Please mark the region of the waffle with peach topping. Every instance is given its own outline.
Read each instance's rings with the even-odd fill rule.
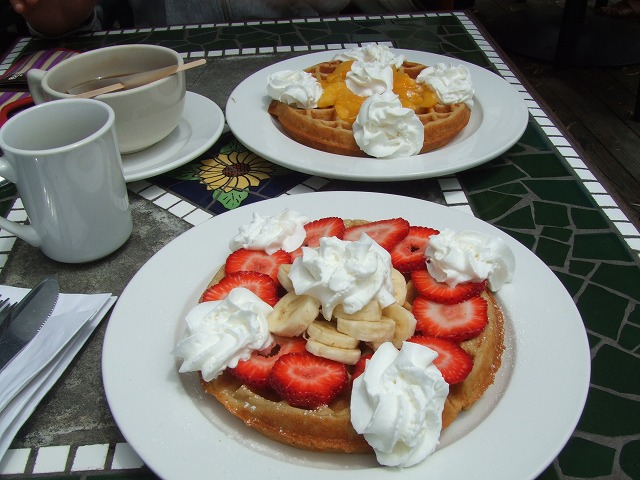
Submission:
[[[336,60],[317,64],[304,70],[316,78],[323,87],[323,94],[318,103],[318,107],[311,109],[298,108],[273,99],[268,108],[269,113],[278,120],[283,130],[295,141],[315,149],[335,154],[351,156],[368,156],[360,148],[355,141],[352,127],[365,97],[360,97],[348,89],[344,80],[352,62]],[[421,64],[405,61],[402,66],[394,71],[394,82],[393,91],[399,96],[403,106],[414,110],[424,128],[424,143],[419,153],[425,153],[447,145],[464,129],[470,120],[471,112],[465,103],[446,104],[440,103],[435,92],[426,85],[416,82],[417,75],[427,66]]]
[[[347,220],[331,217],[311,222],[305,226],[307,237],[303,246],[317,247],[321,236],[334,236],[346,240],[357,240],[363,231],[391,253],[396,303],[381,309],[375,300],[358,312],[347,315],[338,305],[330,322],[318,315],[317,304],[293,293],[287,273],[293,258],[301,254],[301,249],[290,254],[282,251],[269,255],[262,251],[240,249],[230,255],[202,294],[200,301],[220,300],[235,286],[245,286],[275,308],[267,321],[277,344],[270,352],[257,352],[234,368],[228,368],[214,380],[207,382],[201,379],[203,388],[246,425],[279,442],[314,451],[356,453],[373,451],[362,436],[355,432],[350,421],[351,381],[363,371],[370,354],[384,341],[391,341],[399,349],[403,341],[418,342],[437,351],[439,356],[434,363],[441,371],[450,388],[442,416],[443,428],[449,426],[463,409],[471,407],[494,381],[504,347],[503,315],[493,295],[486,287],[486,282],[460,284],[453,288],[435,281],[425,268],[424,253],[428,240],[437,230],[412,225],[400,218],[371,222]],[[312,368],[302,375],[297,369]]]

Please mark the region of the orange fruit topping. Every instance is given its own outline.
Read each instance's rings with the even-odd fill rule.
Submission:
[[[328,75],[321,83],[324,92],[318,102],[318,108],[335,107],[337,115],[343,120],[349,123],[354,123],[362,104],[366,98],[356,95],[347,88],[345,81],[346,75],[350,71],[353,61],[346,61],[339,64],[333,72]],[[416,111],[434,106],[438,101],[437,94],[426,85],[417,82],[407,74],[394,69],[393,91],[399,96],[402,105],[406,108],[410,108]]]
[[[406,108],[410,108],[414,110],[418,110],[422,108],[426,108],[433,107],[438,101],[437,94],[426,85],[417,82],[407,74],[402,72],[394,71],[394,79],[393,90],[399,97],[402,105]]]

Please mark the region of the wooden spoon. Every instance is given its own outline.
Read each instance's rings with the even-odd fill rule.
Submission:
[[[206,59],[202,59],[181,65],[176,65],[145,72],[138,73],[105,79],[92,80],[72,88],[68,90],[68,93],[75,95],[76,98],[92,98],[99,95],[125,89],[129,89],[144,85],[169,76],[175,73],[205,64]],[[110,83],[105,86],[97,87],[102,84],[106,81]]]

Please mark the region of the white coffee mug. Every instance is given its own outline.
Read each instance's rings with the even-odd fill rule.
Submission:
[[[70,99],[44,103],[19,113],[6,122],[0,130],[0,174],[14,183],[29,218],[29,224],[20,224],[0,217],[0,227],[42,250],[51,259],[67,263],[89,262],[106,256],[121,247],[130,236],[133,225],[125,181],[114,128],[115,114],[109,106],[96,100],[82,99]]]
[[[180,53],[162,46],[139,44],[141,45],[123,45],[101,48],[76,55],[61,62],[47,71],[32,68],[26,73],[30,92],[36,105],[48,101],[73,98],[66,92],[71,88],[93,79],[141,72],[184,63]],[[113,107],[116,117],[115,126],[121,154],[127,154],[142,150],[158,142],[170,134],[176,127],[183,113],[186,88],[184,72],[179,72],[166,78],[135,88],[100,95],[95,98]]]

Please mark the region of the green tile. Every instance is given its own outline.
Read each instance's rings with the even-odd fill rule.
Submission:
[[[521,229],[534,229],[536,225],[533,220],[531,209],[528,205],[524,207],[516,210],[508,214],[493,223],[495,226],[508,228]]]
[[[295,33],[287,34],[279,36],[280,44],[290,46],[303,46],[307,44],[300,36]]]
[[[535,245],[536,241],[535,235],[529,233],[511,230],[507,228],[501,228],[503,231],[515,239],[529,249],[532,250]]]
[[[535,250],[536,255],[542,259],[549,267],[564,267],[570,251],[570,245],[563,242],[559,242],[548,238],[540,237]]]
[[[565,475],[571,477],[587,477],[591,478],[601,476],[610,475],[615,458],[616,451],[612,448],[584,439],[575,437],[570,439],[558,458],[561,471]]]
[[[588,284],[580,295],[576,302],[583,320],[587,328],[593,332],[609,338],[615,340],[617,337],[628,306],[628,300],[618,295],[607,289],[592,284]]]
[[[573,235],[573,230],[569,228],[561,228],[545,226],[543,227],[541,232],[541,236],[556,240],[562,242],[569,242]]]
[[[282,35],[271,35],[259,30],[251,30],[242,35],[222,35],[218,38],[230,41],[237,42],[244,47],[248,48],[271,47],[278,45],[289,45],[286,43],[282,42]],[[285,35],[290,36],[289,32]]]
[[[590,259],[613,260],[628,262],[634,261],[627,247],[616,233],[611,232],[605,233],[593,233],[575,234],[574,241],[573,255],[575,258]]]
[[[231,49],[235,49],[240,47],[237,42],[233,39],[220,39],[215,41],[211,42],[206,46],[207,50],[212,51],[219,51]],[[244,45],[240,44],[244,47],[248,47],[250,45]]]
[[[558,480],[561,478],[560,477],[556,471],[553,464],[550,464],[537,478],[537,480]]]
[[[640,346],[640,327],[629,323],[623,325],[619,336],[618,345],[622,348],[631,351],[637,350]]]
[[[578,425],[578,430],[590,433],[594,433],[607,437],[620,437],[628,435],[637,435],[640,430],[640,415],[637,414],[639,406],[637,400],[625,398],[612,392],[604,391],[591,387],[589,392],[583,413]]]
[[[506,165],[508,164],[498,165],[496,161],[458,174],[460,181],[466,186],[468,191],[473,191],[485,189],[504,184],[510,184],[525,178],[525,174],[513,165]]]
[[[573,299],[582,289],[584,283],[584,279],[582,276],[570,275],[563,272],[553,271],[560,280]]]
[[[544,178],[567,177],[570,173],[565,164],[561,162],[557,156],[551,153],[541,153],[539,154],[531,154],[519,156],[512,156],[511,160],[532,178]]]
[[[454,47],[462,51],[466,51],[475,49],[477,47],[474,40],[470,36],[465,33],[462,33],[458,35],[451,35],[444,38],[445,43]]]
[[[474,212],[481,218],[485,220],[492,220],[501,217],[512,209],[520,201],[519,197],[489,191],[469,195],[468,198]]]
[[[451,23],[450,25],[443,25],[439,27],[438,32],[444,36],[465,34],[468,38],[472,38],[467,35],[466,29],[456,20],[455,23]],[[476,48],[476,44],[470,44],[473,46],[470,48]]]
[[[595,266],[593,262],[574,260],[569,262],[569,271],[575,275],[586,276],[591,272],[592,272]]]
[[[562,226],[564,227],[570,225],[568,212],[566,206],[553,203],[534,201],[533,205],[535,220],[536,225]]]
[[[474,52],[461,52],[455,55],[461,60],[466,61],[482,67],[487,68],[493,71],[495,68],[491,62],[489,61],[484,53],[480,51],[476,51]]]
[[[632,440],[624,445],[621,450],[619,464],[624,473],[630,478],[636,479],[640,478],[640,440]]]
[[[510,148],[504,155],[509,156],[524,153],[526,150],[526,145],[525,145],[519,141]]]
[[[609,224],[603,212],[595,209],[572,208],[570,212],[571,218],[577,229],[605,229],[609,228]]]
[[[525,145],[537,150],[548,150],[549,146],[546,140],[544,135],[534,123],[530,122],[529,123],[518,143],[520,151],[523,148],[519,145]]]
[[[398,48],[407,48],[402,46],[406,41],[419,42],[425,42],[434,44],[438,44],[442,41],[437,33],[427,29],[413,30],[415,29],[408,28],[404,25],[396,25],[384,28],[384,32],[389,35],[389,37],[394,39],[394,43],[398,44]]]
[[[632,312],[630,313],[628,321],[636,325],[640,326],[640,305],[636,304]]]
[[[602,343],[602,342],[601,338],[592,334],[587,331],[587,337],[589,345],[589,349],[591,350],[598,346],[598,345]]]
[[[596,270],[591,280],[596,283],[606,286],[616,291],[627,295],[640,301],[640,269],[635,265],[618,265],[610,263],[602,263]]]
[[[251,28],[256,30],[271,34],[278,35],[288,34],[297,31],[297,24],[281,22],[283,23],[266,23],[254,26]],[[236,36],[239,32],[236,29],[244,27],[228,27]],[[338,28],[338,24],[341,22],[331,22],[332,28]],[[314,23],[310,23],[307,25],[315,25]]]
[[[592,384],[621,393],[636,395],[640,395],[640,358],[622,350],[615,348],[607,343],[598,349],[592,360],[592,365],[591,380]]]
[[[492,186],[492,190],[498,192],[507,194],[518,195],[525,195],[529,192],[519,183],[513,182],[515,183],[510,183],[493,187]]]
[[[577,182],[570,180],[525,180],[521,181],[528,188],[541,200],[551,202],[555,202],[586,207],[594,207],[595,205],[592,199],[582,188]]]

